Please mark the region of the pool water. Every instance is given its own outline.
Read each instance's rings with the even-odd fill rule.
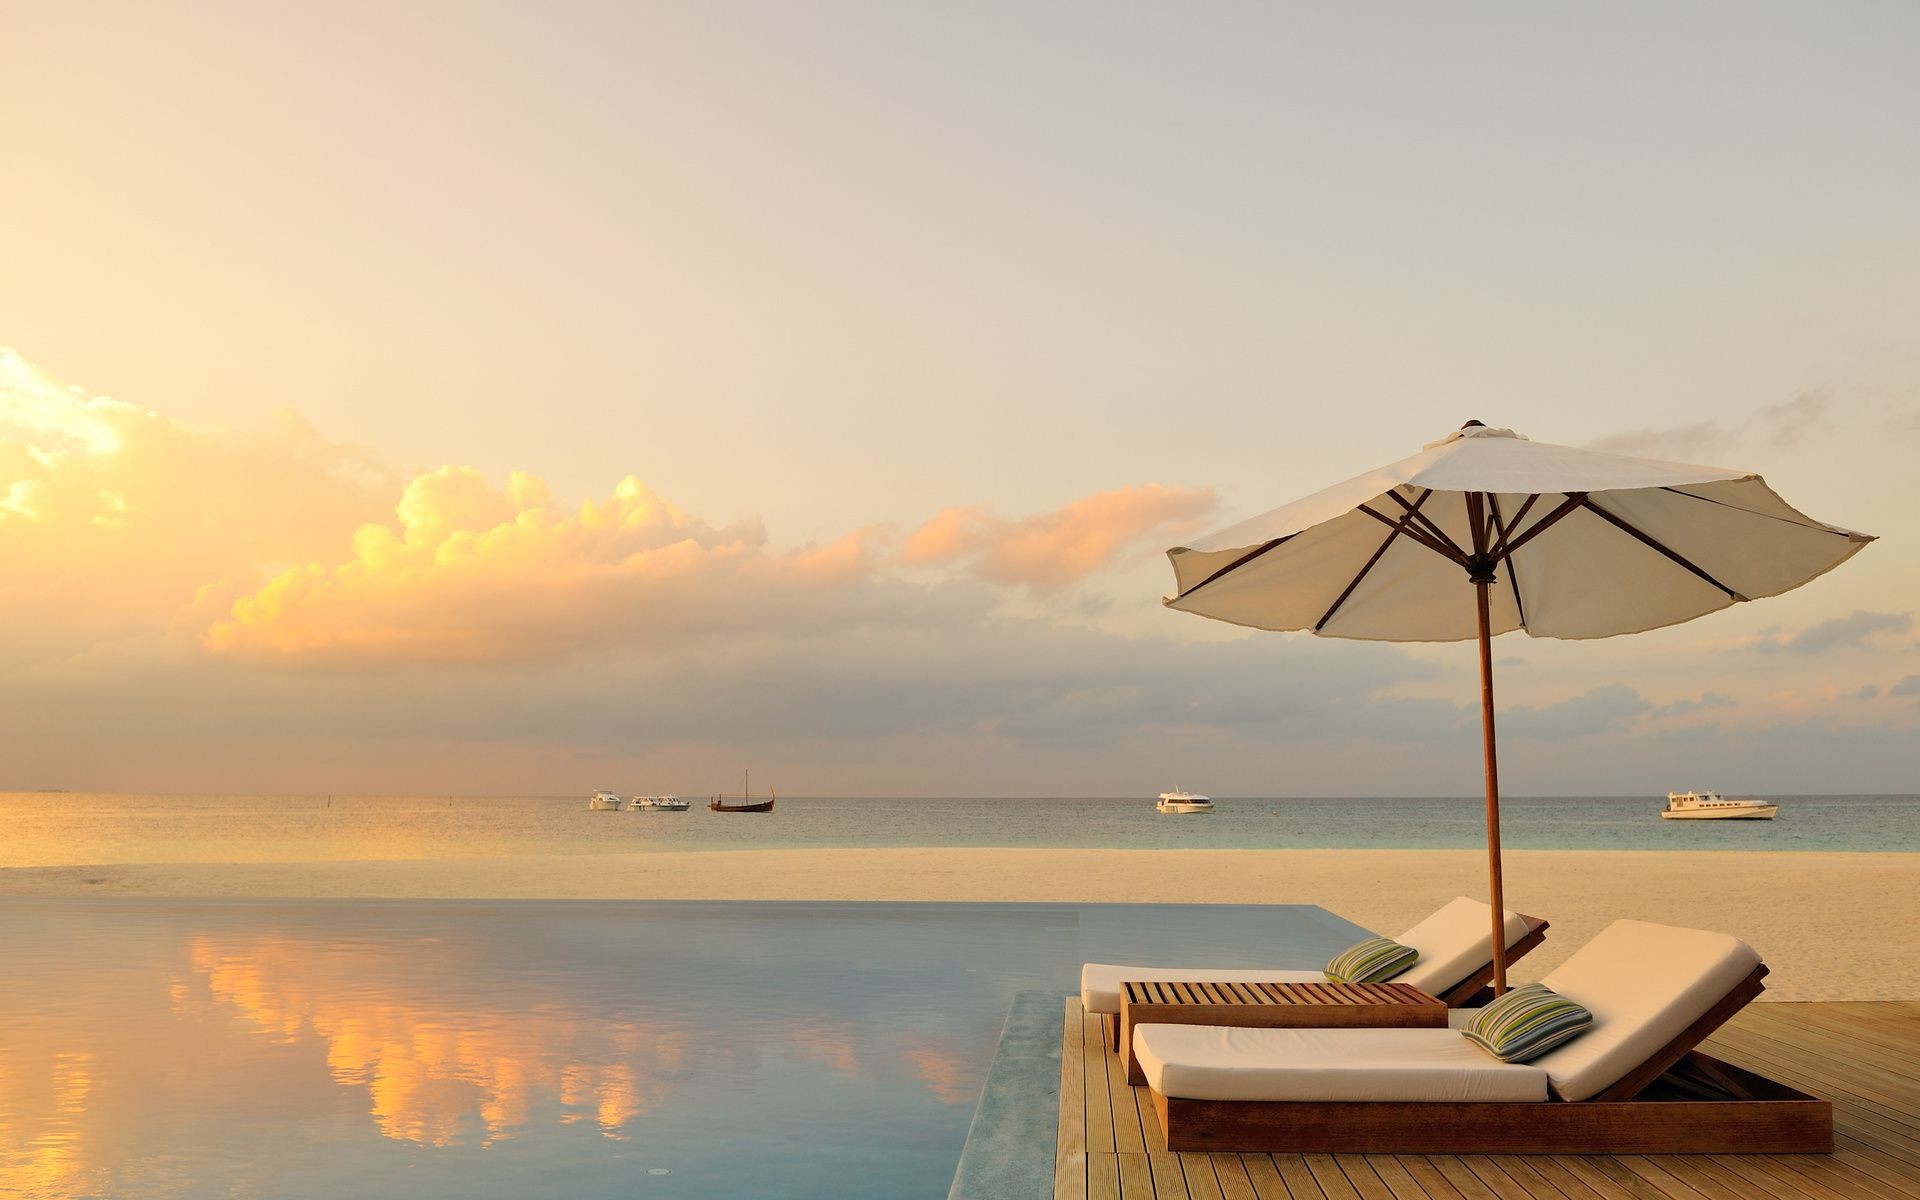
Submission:
[[[14,900],[0,914],[0,944],[8,949],[7,987],[0,989],[0,1195],[35,1197],[517,1197],[944,1197],[1011,997],[1023,990],[1071,991],[1086,958],[1313,967],[1367,932],[1315,907],[623,902],[240,901]]]

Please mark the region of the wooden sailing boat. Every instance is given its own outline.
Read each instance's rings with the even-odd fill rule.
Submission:
[[[764,813],[773,811],[776,799],[772,787],[769,788],[769,798],[765,801],[756,801],[752,799],[749,786],[750,772],[743,772],[743,786],[742,803],[735,804],[727,803],[723,796],[714,796],[709,803],[709,810],[716,812],[739,812]]]

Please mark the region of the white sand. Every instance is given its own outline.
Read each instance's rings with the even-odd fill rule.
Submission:
[[[1316,903],[1371,929],[1394,934],[1454,895],[1485,895],[1486,857],[1475,851],[1377,850],[1143,850],[922,848],[831,850],[812,849],[358,862],[168,864],[0,869],[0,896],[523,898]],[[1727,931],[1755,945],[1771,967],[1770,1000],[1920,998],[1920,854],[1824,853],[1514,851],[1505,856],[1508,905],[1551,920],[1548,942],[1515,967],[1515,980],[1537,978],[1614,918],[1629,917]]]

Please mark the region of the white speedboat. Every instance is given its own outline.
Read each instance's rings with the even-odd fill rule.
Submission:
[[[1699,792],[1689,791],[1684,793],[1669,792],[1667,806],[1659,814],[1664,819],[1724,819],[1769,820],[1775,818],[1779,805],[1751,799],[1726,799],[1716,792]]]
[[[622,807],[622,800],[617,794],[604,790],[599,790],[592,794],[589,800],[589,811],[620,811]]]
[[[660,796],[650,795],[633,797],[629,805],[630,811],[686,811],[690,809],[691,802],[670,794]]]
[[[1181,790],[1160,793],[1155,811],[1166,814],[1209,813],[1215,809],[1209,797]]]

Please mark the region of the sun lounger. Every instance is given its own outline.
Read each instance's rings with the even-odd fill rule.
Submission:
[[[1541,982],[1593,1012],[1593,1027],[1527,1064],[1502,1063],[1450,1029],[1238,1029],[1146,1024],[1134,1030],[1135,1047],[1171,1150],[1432,1153],[1819,1153],[1832,1149],[1831,1105],[1702,1055],[1693,1048],[1763,990],[1766,968],[1752,948],[1726,935],[1625,920],[1610,926]]]
[[[1458,1008],[1486,989],[1492,978],[1491,909],[1485,902],[1462,896],[1455,899],[1395,939],[1422,952],[1413,966],[1392,980],[1414,986]],[[1238,968],[1159,967],[1089,963],[1083,965],[1081,996],[1084,1011],[1102,1015],[1110,1049],[1118,1049],[1117,1030],[1122,985],[1128,981],[1266,983],[1322,982],[1327,977],[1319,970]],[[1549,926],[1543,919],[1507,912],[1505,920],[1509,964],[1540,944]]]

